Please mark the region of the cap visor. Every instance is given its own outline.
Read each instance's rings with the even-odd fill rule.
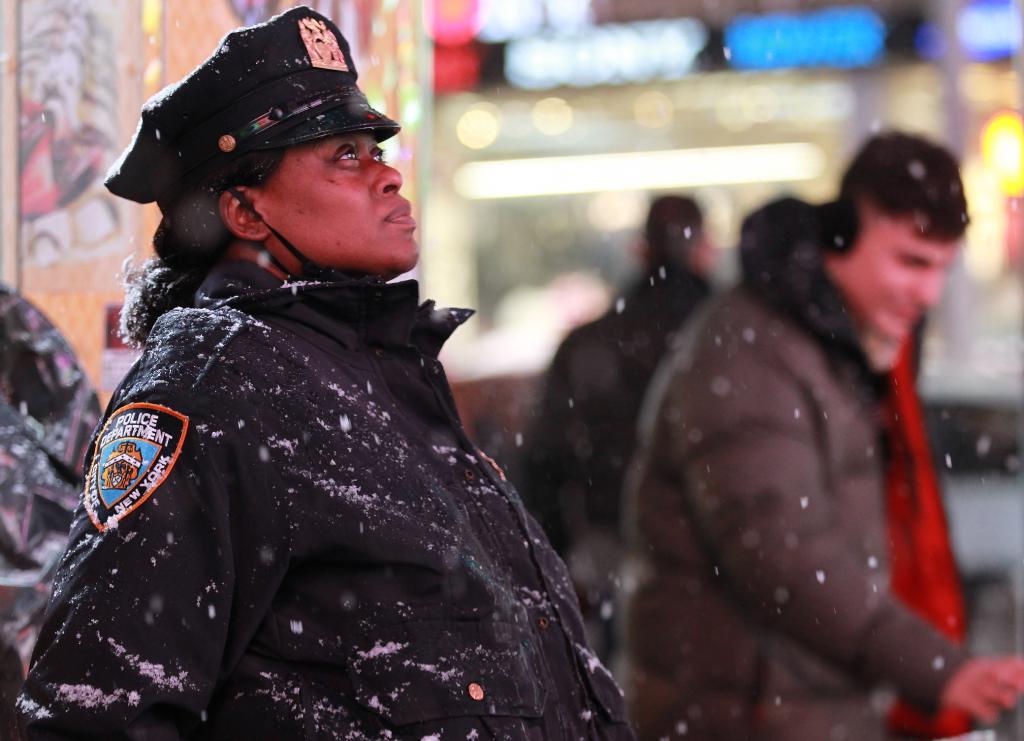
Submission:
[[[356,92],[332,109],[321,111],[271,136],[255,148],[261,149],[274,148],[311,141],[328,136],[339,134],[364,131],[373,133],[378,142],[391,138],[401,129],[399,124],[370,107],[362,93]]]

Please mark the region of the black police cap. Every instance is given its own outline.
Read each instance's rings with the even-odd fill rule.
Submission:
[[[347,41],[333,22],[306,6],[295,7],[264,23],[228,32],[212,55],[181,81],[162,90],[144,104],[134,139],[110,170],[104,184],[113,194],[142,203],[158,201],[162,208],[198,181],[248,152],[291,145],[338,133],[368,131],[380,142],[396,134],[400,125],[370,107],[366,98],[356,85],[357,74]]]

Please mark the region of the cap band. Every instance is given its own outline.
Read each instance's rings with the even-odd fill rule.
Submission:
[[[324,95],[290,106],[276,106],[251,121],[239,129],[229,134],[235,140],[236,146],[242,144],[244,140],[261,133],[274,126],[294,118],[315,108],[334,102],[341,97],[347,97],[351,95],[351,89],[346,89],[331,95]]]
[[[214,157],[227,153],[241,154],[245,149],[252,148],[272,126],[285,129],[305,120],[312,109],[329,110],[353,99],[365,101],[365,95],[353,84],[338,85],[336,76],[330,88],[315,91],[302,101],[289,104],[283,101],[294,99],[297,79],[305,75],[293,73],[265,86],[249,96],[245,96],[229,108],[220,112],[176,141],[173,150],[179,162],[188,164],[188,168],[180,172],[179,177],[186,180],[188,174],[204,165]],[[313,69],[306,72],[314,83],[324,73],[320,70]],[[283,102],[268,109],[264,108],[269,97]],[[249,122],[239,128],[236,122],[241,119]]]

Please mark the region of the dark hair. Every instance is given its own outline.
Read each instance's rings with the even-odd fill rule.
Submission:
[[[191,306],[195,292],[211,268],[219,259],[233,238],[219,216],[219,198],[227,188],[238,185],[249,186],[263,184],[275,172],[283,157],[284,148],[249,153],[222,169],[208,176],[167,203],[161,203],[162,219],[153,237],[153,245],[157,256],[126,270],[124,282],[126,294],[120,322],[120,333],[128,343],[137,346],[144,342],[156,320],[164,313],[179,306]]]
[[[667,195],[655,199],[650,206],[645,227],[645,235],[652,257],[656,261],[662,261],[672,253],[684,254],[699,241],[703,227],[703,217],[700,207],[692,198],[674,195]]]
[[[872,137],[864,144],[847,169],[841,181],[840,199],[853,202],[865,199],[890,215],[914,217],[922,234],[930,238],[953,240],[962,236],[969,222],[966,200],[956,158],[948,150],[921,137],[900,132],[886,132]]]

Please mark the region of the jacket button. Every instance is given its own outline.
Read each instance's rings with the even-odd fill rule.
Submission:
[[[542,630],[546,630],[549,626],[549,618],[542,616],[537,619],[537,623],[538,627]]]
[[[475,701],[482,701],[485,695],[483,687],[479,683],[473,682],[468,685],[468,693],[471,699]]]
[[[466,481],[471,481],[475,479],[475,472],[470,469],[465,469],[463,474]]]

